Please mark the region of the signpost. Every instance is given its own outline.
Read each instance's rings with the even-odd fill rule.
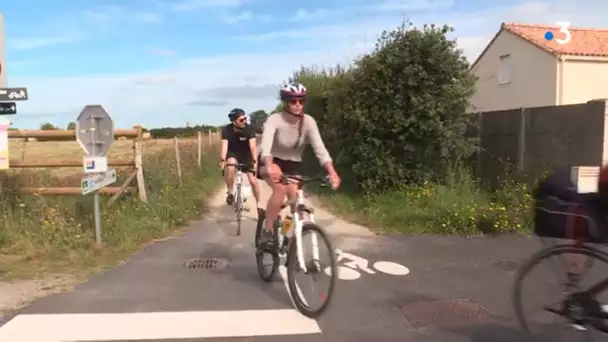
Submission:
[[[114,183],[117,179],[117,175],[115,169],[111,169],[106,172],[94,175],[84,178],[81,182],[82,195],[86,195],[92,192],[94,192],[104,187]]]
[[[5,115],[16,114],[16,103],[14,102],[0,102],[0,115]]]
[[[112,120],[109,115],[101,105],[86,105],[77,118],[76,123],[76,133],[77,141],[88,156],[83,157],[83,167],[85,173],[95,173],[96,175],[87,177],[83,179],[81,184],[83,195],[93,192],[94,198],[94,219],[96,239],[96,244],[101,244],[100,210],[99,195],[97,190],[116,181],[116,173],[114,169],[107,170],[107,159],[106,154],[114,140],[114,128]]]
[[[17,101],[27,101],[28,97],[27,88],[23,87],[20,87],[16,88],[0,88],[0,102]]]

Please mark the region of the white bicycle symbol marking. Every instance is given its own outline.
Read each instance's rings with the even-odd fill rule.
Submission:
[[[374,274],[377,272],[368,267],[369,261],[366,259],[337,249],[335,250],[336,256],[336,265],[342,261],[349,260],[340,265],[337,266],[338,279],[345,280],[355,280],[361,277],[361,272],[365,272],[369,274]],[[407,267],[397,263],[386,261],[377,261],[371,266],[381,273],[397,276],[403,276],[409,274],[410,270]],[[324,270],[327,275],[331,275],[331,271],[329,267]]]

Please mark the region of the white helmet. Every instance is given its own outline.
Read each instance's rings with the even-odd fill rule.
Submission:
[[[280,91],[280,97],[281,101],[288,101],[294,99],[301,99],[307,97],[307,90],[305,86],[300,83],[292,82],[284,85]]]

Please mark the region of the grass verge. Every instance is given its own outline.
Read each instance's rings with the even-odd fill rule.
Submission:
[[[176,170],[175,157],[170,147],[145,156],[144,165],[148,191],[149,203],[145,204],[130,196],[124,196],[111,207],[107,205],[108,198],[102,198],[102,230],[103,246],[99,247],[94,244],[92,196],[67,196],[61,197],[19,196],[14,189],[21,184],[34,180],[37,186],[63,180],[54,179],[49,173],[21,174],[8,174],[3,181],[3,196],[0,202],[0,275],[4,278],[25,278],[47,274],[84,271],[93,271],[113,265],[141,249],[142,245],[173,234],[190,219],[196,218],[206,209],[202,200],[216,191],[221,175],[216,168],[217,152],[213,149],[202,156],[202,171],[197,167],[195,146],[181,146],[183,185],[179,187]],[[120,174],[118,183],[125,175]]]
[[[518,233],[527,234],[531,226],[531,196],[527,186],[513,181],[503,181],[499,191],[495,192],[486,192],[468,176],[454,177],[445,184],[426,183],[421,187],[410,187],[375,195],[365,195],[344,191],[333,192],[325,189],[313,189],[324,207],[348,220],[364,225],[380,233],[416,235],[424,234],[441,235],[461,235],[468,236],[484,234]]]

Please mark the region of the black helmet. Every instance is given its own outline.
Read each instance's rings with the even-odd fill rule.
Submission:
[[[242,109],[238,108],[234,108],[228,115],[230,121],[233,121],[239,117],[245,115],[245,111]]]

